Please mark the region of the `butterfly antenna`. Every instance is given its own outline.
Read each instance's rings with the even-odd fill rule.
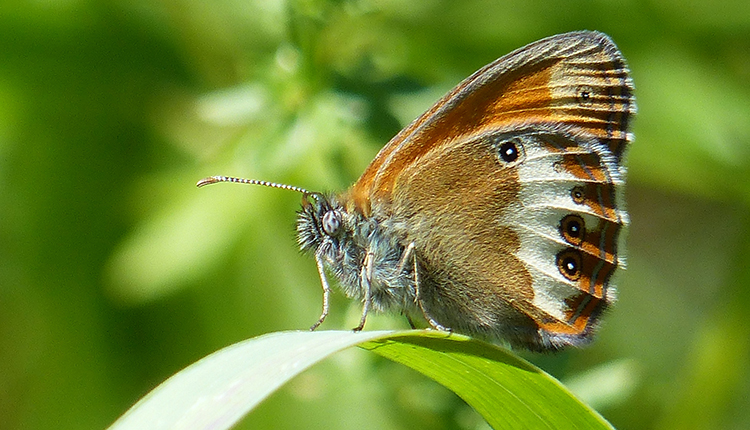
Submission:
[[[307,195],[314,194],[305,189],[299,187],[288,185],[259,180],[241,178],[224,176],[210,176],[197,182],[197,187],[201,187],[212,184],[222,182],[230,182],[255,185],[259,185],[268,187],[277,188],[298,192]]]

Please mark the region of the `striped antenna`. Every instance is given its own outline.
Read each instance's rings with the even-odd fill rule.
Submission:
[[[201,187],[212,184],[222,182],[230,182],[255,185],[259,185],[268,187],[277,188],[294,191],[307,195],[314,194],[302,188],[294,186],[258,180],[233,177],[223,176],[212,176],[202,179],[196,183],[197,187]]]

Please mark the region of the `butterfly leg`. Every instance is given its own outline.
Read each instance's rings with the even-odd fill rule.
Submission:
[[[323,307],[322,312],[317,322],[310,327],[310,330],[313,331],[319,327],[323,322],[326,318],[329,312],[330,289],[328,281],[326,277],[323,262],[320,256],[316,255],[316,262],[320,277],[323,290]]]
[[[415,245],[412,241],[407,247],[402,258],[402,264],[410,258],[413,260],[413,268],[415,292],[415,299],[424,317],[433,329],[443,331],[451,331],[451,330],[438,323],[427,311],[424,306],[423,302],[421,298],[420,289],[419,274],[417,257],[415,251]],[[414,326],[411,320],[408,320],[413,329]]]
[[[408,323],[412,330],[417,328],[416,326],[409,315],[405,313],[403,314],[406,318]]]
[[[410,243],[404,251],[399,262],[398,269],[398,273],[403,273],[405,269],[406,265],[413,256],[415,247],[414,243]],[[402,313],[406,318],[409,325],[413,330],[417,328],[411,317],[405,309]]]
[[[407,246],[402,255],[399,262],[398,269],[398,273],[403,273],[406,267],[406,265],[410,259],[414,259],[414,263],[416,268],[416,256],[414,252],[415,248],[415,244],[412,242]]]
[[[360,280],[365,293],[363,308],[359,325],[352,330],[357,331],[361,331],[364,327],[367,315],[371,306],[372,300],[371,279],[372,281],[373,261],[374,255],[371,251],[366,256],[364,264],[361,271]]]

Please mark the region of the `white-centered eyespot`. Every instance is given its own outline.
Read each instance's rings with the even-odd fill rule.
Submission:
[[[501,133],[500,135],[490,136],[490,143],[497,155],[499,160],[504,166],[508,167],[522,162],[525,156],[524,148],[524,144],[528,142],[528,137],[520,136],[512,137]]]
[[[580,85],[576,91],[576,95],[578,103],[583,106],[592,106],[596,95],[594,88],[588,85]]]
[[[502,160],[508,163],[516,161],[520,156],[518,147],[516,146],[516,142],[512,141],[506,141],[500,145],[499,150],[499,154]]]
[[[574,202],[579,205],[584,203],[586,197],[584,192],[584,188],[581,186],[575,186],[571,191],[571,197]]]
[[[557,264],[559,272],[568,279],[572,281],[576,281],[581,277],[582,263],[582,258],[580,252],[569,247],[568,249],[564,250],[557,255]]]
[[[568,243],[577,246],[581,245],[585,234],[585,223],[582,217],[576,214],[569,214],[561,220],[559,228],[561,235]]]

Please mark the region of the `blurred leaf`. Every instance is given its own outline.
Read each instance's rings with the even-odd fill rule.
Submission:
[[[750,106],[744,82],[732,80],[730,74],[705,66],[703,62],[715,62],[719,59],[701,57],[687,49],[681,50],[671,45],[665,46],[656,43],[633,62],[634,78],[637,86],[638,114],[635,121],[637,139],[630,154],[631,178],[660,187],[671,188],[687,194],[700,195],[715,198],[750,200],[750,188],[746,179],[750,162],[750,123],[746,120],[750,115]]]
[[[135,304],[153,301],[178,289],[204,272],[205,268],[225,256],[232,243],[237,240],[236,232],[249,222],[248,213],[252,213],[253,208],[251,199],[232,198],[231,190],[217,187],[214,193],[200,193],[191,181],[200,176],[196,175],[177,185],[169,184],[178,191],[173,198],[176,202],[165,203],[152,217],[147,219],[124,240],[113,253],[107,267],[108,286],[111,297],[121,303]],[[141,194],[146,195],[147,191],[143,189]],[[149,184],[148,189],[156,186]]]
[[[210,355],[173,376],[146,396],[109,428],[113,430],[144,429],[228,429],[282,385],[306,369],[334,353],[351,346],[357,345],[397,362],[407,365],[451,389],[473,407],[496,429],[534,428],[563,429],[577,428],[606,429],[612,428],[603,418],[580,402],[552,377],[506,350],[462,336],[431,331],[387,332],[318,331],[314,332],[278,332],[240,342]]]
[[[636,361],[631,359],[619,359],[594,367],[574,376],[564,380],[564,384],[580,399],[597,410],[624,402],[631,396],[642,379],[642,371]]]

